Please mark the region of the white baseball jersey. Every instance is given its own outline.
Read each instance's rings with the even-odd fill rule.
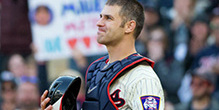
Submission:
[[[132,69],[121,77],[114,81],[112,85],[110,87],[110,92],[112,99],[116,105],[119,109],[120,110],[149,110],[147,109],[154,110],[164,110],[164,95],[162,87],[159,79],[153,69],[148,65],[140,65]]]

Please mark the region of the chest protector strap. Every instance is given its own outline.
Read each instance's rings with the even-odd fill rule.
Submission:
[[[83,110],[118,110],[117,106],[114,103],[110,95],[109,90],[110,86],[115,79],[119,76],[126,73],[126,72],[123,71],[127,71],[134,67],[135,67],[141,63],[142,64],[146,63],[150,65],[152,67],[154,66],[154,62],[142,56],[137,53],[135,53],[120,61],[116,61],[112,63],[107,63],[108,61],[108,56],[103,57],[97,60],[90,65],[87,71],[86,76],[87,85],[86,92],[86,99],[84,103],[83,104]]]

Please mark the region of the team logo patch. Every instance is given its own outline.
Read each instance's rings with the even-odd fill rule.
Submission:
[[[140,97],[142,104],[142,105],[144,109],[145,110],[159,110],[160,101],[160,97],[154,96],[144,96]]]

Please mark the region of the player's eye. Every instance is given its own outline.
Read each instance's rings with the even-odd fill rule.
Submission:
[[[106,19],[112,19],[108,16],[106,16]]]
[[[113,18],[110,16],[106,16],[107,21],[108,20],[112,20]]]

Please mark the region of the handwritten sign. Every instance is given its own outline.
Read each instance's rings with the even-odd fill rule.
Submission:
[[[96,40],[97,36],[97,28],[96,23],[99,19],[99,15],[106,1],[107,0],[28,0],[29,8],[29,13],[31,24],[33,40],[34,44],[37,48],[38,51],[35,56],[38,61],[42,61],[61,58],[66,58],[71,56],[74,49],[78,49],[86,56],[101,54],[107,53],[105,46],[98,44]]]

